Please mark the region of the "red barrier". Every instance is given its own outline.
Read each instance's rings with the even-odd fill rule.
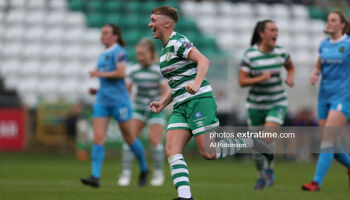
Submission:
[[[0,151],[5,151],[12,150],[16,151],[25,149],[25,137],[26,129],[25,112],[23,109],[17,108],[0,108]]]

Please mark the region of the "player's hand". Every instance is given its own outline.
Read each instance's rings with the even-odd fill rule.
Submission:
[[[96,95],[97,91],[97,89],[92,88],[88,88],[90,89],[88,90],[89,94],[94,95]]]
[[[201,86],[194,83],[188,83],[190,84],[186,85],[185,89],[188,93],[193,94],[197,93],[200,87]]]
[[[160,102],[153,101],[152,103],[151,101],[150,107],[151,111],[157,114],[161,112],[164,108],[164,105]]]
[[[92,77],[98,77],[100,73],[97,69],[92,70],[94,71],[89,72],[91,78]]]
[[[311,73],[310,78],[310,82],[312,85],[316,85],[314,84],[317,83],[319,78],[318,75],[319,74],[317,74],[313,72],[314,73]]]
[[[288,79],[288,77],[285,81],[285,83],[291,87],[295,86],[294,85],[294,83],[293,79]]]
[[[263,81],[269,80],[271,78],[272,72],[268,71],[264,71],[266,72],[262,72],[264,73],[261,75],[263,79]]]

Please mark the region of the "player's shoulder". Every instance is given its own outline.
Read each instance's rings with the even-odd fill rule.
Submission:
[[[158,73],[162,72],[160,71],[160,67],[159,63],[155,62],[150,66],[150,68],[149,69],[154,72]]]
[[[257,49],[257,45],[253,45],[251,46],[247,49],[244,51],[243,56],[247,58],[254,56],[255,54],[259,52],[258,47]]]
[[[326,37],[328,38],[323,38],[325,39],[321,40],[320,45],[321,47],[325,45],[327,45],[331,43],[331,41],[330,37]]]
[[[125,53],[126,51],[123,46],[119,45],[120,44],[116,44],[115,46],[114,44],[113,51],[116,52]]]
[[[285,47],[278,45],[276,45],[274,49],[275,49],[276,53],[288,53],[288,51]]]
[[[346,44],[350,44],[350,36],[346,34],[346,36],[343,42],[348,43]]]
[[[178,45],[180,46],[190,42],[188,38],[182,34],[175,32],[174,31],[171,37],[171,41],[172,40],[174,45]]]
[[[130,65],[127,69],[129,75],[130,74],[135,73],[136,72],[140,70],[141,70],[141,68],[140,64],[137,63],[137,64]]]

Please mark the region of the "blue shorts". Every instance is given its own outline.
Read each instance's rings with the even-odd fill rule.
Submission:
[[[320,101],[319,99],[318,104],[318,118],[321,119],[327,119],[328,113],[330,110],[334,110],[342,112],[349,120],[350,118],[350,101],[337,101],[329,103],[324,101]]]
[[[109,106],[96,103],[93,108],[93,118],[101,117],[108,118],[112,116],[115,120],[119,122],[123,122],[131,119],[133,110],[132,110],[131,106],[127,104],[121,105],[115,105]]]

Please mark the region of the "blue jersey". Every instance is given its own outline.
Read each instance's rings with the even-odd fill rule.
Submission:
[[[127,91],[124,79],[118,78],[100,78],[100,87],[97,94],[96,104],[107,105],[112,105],[121,104],[123,105],[130,104],[130,101],[128,91]],[[102,72],[106,72],[115,71],[117,68],[117,63],[122,62],[126,62],[126,54],[124,49],[120,45],[116,44],[102,52],[99,57],[97,67],[98,71]]]
[[[344,35],[339,41],[333,42],[328,38],[322,41],[320,46],[319,51],[321,58],[321,62],[322,78],[321,85],[319,93],[319,99],[326,102],[341,101],[345,100],[346,101],[350,101],[350,38],[348,35]]]

